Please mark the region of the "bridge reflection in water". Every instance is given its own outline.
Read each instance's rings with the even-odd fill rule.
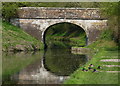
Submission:
[[[12,76],[11,77],[12,80],[16,80],[18,84],[62,84],[64,80],[68,79],[70,74],[74,72],[79,67],[83,65],[89,60],[89,56],[87,55],[72,54],[70,51],[64,49],[64,50],[59,49],[55,49],[53,50],[47,50],[46,52],[41,59],[33,64],[31,64],[21,71],[19,73],[15,74]],[[55,59],[56,57],[59,61],[55,62],[56,61],[52,59]],[[65,60],[61,60],[62,57]],[[61,64],[59,63],[60,60]],[[53,69],[50,68],[53,67]],[[49,62],[46,61],[51,61]],[[55,68],[55,72],[54,70]],[[61,68],[62,67],[64,68]]]

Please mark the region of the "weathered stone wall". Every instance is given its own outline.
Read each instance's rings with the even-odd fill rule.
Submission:
[[[55,24],[60,23],[66,22],[74,24],[79,26],[85,30],[87,37],[87,41],[88,45],[95,41],[96,41],[97,37],[98,39],[101,32],[107,25],[107,20],[104,20],[101,18],[99,9],[93,8],[56,8],[40,7],[20,7],[18,11],[19,18],[17,18],[11,19],[11,23],[22,28],[25,31],[36,38],[44,42],[44,35],[46,30],[51,26]]]
[[[62,19],[102,19],[100,15],[100,13],[99,9],[93,8],[56,8],[48,7],[50,8],[46,7],[22,7],[20,8],[19,8],[18,12],[19,18],[45,18],[52,19],[50,18],[55,19],[53,18],[59,19],[57,18]]]
[[[19,25],[17,26],[19,26],[25,31],[38,39],[42,41],[44,41],[44,36],[46,29],[47,29],[51,26],[55,24],[66,22],[74,24],[79,26],[84,29],[84,30],[86,33],[88,40],[88,44],[90,44],[95,41],[96,41],[96,40],[99,36],[100,32],[107,26],[107,20],[82,20],[78,19],[80,20],[72,19],[11,19],[11,23],[15,25],[17,25],[19,22]]]

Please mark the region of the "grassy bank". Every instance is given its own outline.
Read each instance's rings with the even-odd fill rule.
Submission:
[[[14,26],[7,22],[2,22],[2,28],[3,26],[2,33],[2,40],[3,38],[2,44],[2,48],[3,46],[2,51],[23,51],[38,50],[43,49],[43,46],[41,42],[33,37],[32,37],[28,34],[23,31],[19,28]]]
[[[59,37],[51,36],[47,38],[49,39],[46,41],[47,45],[50,45],[51,42],[57,44],[55,45],[59,45],[62,46],[58,43],[62,43],[64,47],[65,44],[67,46],[65,47],[70,47],[71,49],[71,45],[72,46],[76,47],[74,46],[81,47],[86,45],[85,38],[84,39],[79,37],[74,37],[70,38],[66,37],[62,37],[58,36]]]
[[[66,84],[118,84],[118,73],[114,73],[108,72],[106,71],[118,71],[118,68],[120,67],[107,67],[103,65],[118,65],[118,62],[101,62],[101,60],[110,59],[117,59],[118,57],[118,52],[116,43],[115,43],[112,41],[100,40],[96,42],[91,45],[87,46],[89,48],[93,49],[95,53],[94,54],[92,57],[92,59],[86,64],[82,67],[80,68],[78,68],[78,70],[73,73],[70,77],[71,78],[67,80],[63,83]],[[86,72],[81,70],[83,69],[81,68],[85,67],[87,70],[89,65],[89,64],[93,64],[94,65],[93,69],[97,69],[97,70],[99,72],[92,72],[93,70],[86,71]],[[98,69],[96,68],[99,66],[103,67],[100,69]]]
[[[53,36],[55,35],[47,37],[47,42],[51,41],[49,40],[55,41],[68,42],[70,42],[68,43],[72,46],[76,46],[79,47],[87,45],[86,44],[86,40],[85,35],[81,34],[83,35],[76,37],[71,37],[57,36]]]

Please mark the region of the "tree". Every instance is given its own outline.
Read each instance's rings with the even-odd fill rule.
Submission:
[[[108,18],[108,26],[110,27],[108,27],[111,31],[112,29],[113,35],[113,39],[115,42],[119,43],[120,39],[120,32],[119,34],[120,29],[120,25],[118,23],[120,20],[119,16],[120,18],[120,2],[107,2],[105,3],[101,3],[101,8],[102,16]]]
[[[11,18],[16,16],[16,14],[17,16],[16,11],[18,7],[17,4],[8,2],[4,2],[3,1],[2,6],[3,4],[2,11],[3,20],[9,21],[10,19]]]

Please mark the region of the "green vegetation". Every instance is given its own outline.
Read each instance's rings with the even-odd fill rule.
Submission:
[[[49,36],[49,37],[48,36],[46,42],[47,42],[47,45],[50,45],[51,42],[58,45],[60,44],[61,45],[61,42],[63,42],[63,43],[67,43],[67,46],[66,47],[68,46],[68,47],[71,47],[71,46],[77,46],[77,47],[81,47],[86,45],[86,40],[85,40],[86,39],[85,36],[83,37],[83,36],[79,36],[79,37],[72,37],[72,38],[69,38],[69,37],[55,36],[53,35],[53,36]],[[68,45],[68,44],[70,44]],[[68,42],[69,42],[69,43]]]
[[[94,51],[94,55],[93,55],[91,60],[86,64],[82,67],[81,67],[70,76],[70,79],[67,80],[63,83],[66,84],[118,84],[118,73],[109,73],[106,71],[119,71],[118,68],[119,67],[106,67],[103,65],[118,65],[118,62],[102,62],[99,60],[110,59],[118,59],[118,53],[119,53],[118,49],[118,45],[113,39],[113,34],[111,30],[107,29],[105,30],[104,30],[101,34],[100,38],[95,42],[88,46],[85,47],[88,48],[89,48],[93,50]],[[86,67],[84,68],[88,69],[89,64],[93,64],[94,65],[93,69],[97,69],[98,72],[91,72],[94,70],[90,70],[86,72],[81,70],[83,69],[81,68]],[[100,65],[102,68],[103,69],[98,69],[96,68]]]
[[[109,19],[108,20],[108,25],[109,27],[102,33],[100,38],[97,41],[90,45],[85,47],[93,49],[94,53],[95,53],[92,57],[92,58],[88,63],[84,65],[84,67],[88,67],[89,64],[93,64],[95,69],[98,65],[102,66],[102,69],[97,70],[100,72],[94,72],[93,74],[92,70],[90,71],[85,72],[81,71],[81,67],[70,76],[70,79],[67,80],[63,83],[68,84],[118,84],[118,73],[108,73],[105,71],[118,71],[118,67],[114,67],[108,68],[110,67],[106,67],[103,65],[118,65],[118,62],[102,62],[99,60],[115,58],[117,57],[119,52],[118,51],[120,43],[119,44],[120,39],[120,35],[119,30],[120,30],[120,26],[118,23],[120,20],[120,6],[120,2],[103,2],[105,3],[99,2],[91,2],[85,3],[80,2],[72,3],[71,2],[67,3],[61,3],[57,2],[53,3],[42,3],[22,2],[18,2],[20,3],[14,2],[7,2],[3,3],[2,16],[3,14],[3,20],[8,21],[10,20],[10,18],[18,16],[16,15],[18,7],[72,7],[91,8],[101,8],[101,10],[103,18]],[[40,42],[27,34],[18,28],[15,27],[9,24],[10,23],[3,22],[3,51],[14,49],[15,46],[16,48],[16,45],[25,45],[25,48],[25,49],[30,50],[32,49],[27,47],[26,46],[32,47],[33,50],[35,47],[35,45],[37,45],[37,49],[41,49],[41,47],[43,47]],[[82,32],[82,29],[76,29],[80,27],[78,27],[74,25],[68,26],[70,25],[65,23],[63,24],[55,25],[49,28],[47,32],[46,33],[46,42],[50,40],[65,41],[71,42],[72,46],[76,46],[76,47],[85,45],[85,35],[83,30]],[[7,66],[11,64],[5,62],[6,64],[6,68],[5,66],[4,72],[6,71],[7,73],[2,75],[6,76],[12,73],[8,72],[10,70],[15,70],[13,66],[11,69],[8,68],[7,70]],[[18,62],[19,64],[20,65],[16,67],[22,66],[19,68],[23,68],[24,67],[14,58],[8,58],[11,59],[10,62]],[[63,43],[57,42],[58,45],[61,45],[66,46],[62,44]],[[21,59],[20,57],[20,62],[26,62]],[[56,70],[53,72],[58,71],[60,70],[56,68],[55,68]],[[52,64],[52,61],[48,61],[51,62],[47,64]],[[2,59],[5,61],[6,58]],[[34,59],[29,59],[31,61],[30,62]],[[59,65],[57,62],[56,64],[59,66]],[[27,65],[28,63],[24,64]],[[17,70],[18,71],[20,69],[17,69]],[[16,65],[14,64],[13,64],[14,66]],[[53,67],[55,66],[53,65],[52,65]],[[12,45],[12,49],[11,47]]]
[[[34,38],[29,35],[23,31],[19,28],[14,26],[9,23],[5,22],[1,23],[3,24],[2,34],[3,40],[2,44],[3,46],[2,50],[5,51],[27,51],[25,50],[29,51],[32,50],[36,50],[43,49],[43,46],[41,42]]]
[[[90,8],[99,7],[100,4],[95,2],[90,3],[90,2],[83,3],[77,2],[71,2],[73,3],[69,2],[3,2],[2,5],[3,6],[2,11],[3,19],[9,21],[10,19],[10,18],[18,16],[17,15],[17,9],[20,7],[77,7],[86,8]]]
[[[48,46],[50,41],[51,43],[51,40],[55,41],[70,42],[68,43],[72,46],[79,46],[79,47],[87,45],[86,44],[86,34],[84,30],[80,27],[76,25],[69,23],[62,23],[54,25],[49,28],[48,27],[48,31],[47,29],[45,36],[46,38],[45,42],[46,40],[46,42]]]
[[[105,71],[119,71],[118,68],[119,67],[106,67],[103,65],[118,65],[118,62],[102,62],[99,60],[108,59],[115,59],[113,58],[117,56],[116,60],[118,57],[118,53],[120,53],[116,50],[118,49],[116,45],[115,46],[115,42],[111,41],[107,41],[103,40],[102,41],[98,41],[89,46],[88,47],[92,49],[93,49],[95,54],[93,55],[91,60],[89,62],[82,67],[81,67],[70,76],[70,79],[67,80],[63,83],[66,84],[118,84],[118,73],[109,73]],[[85,69],[88,69],[89,64],[93,64],[94,66],[93,68],[97,69],[98,72],[91,72],[94,70],[90,70],[86,72],[81,70],[83,69],[81,68],[85,67],[87,68]],[[102,68],[103,69],[98,69],[96,68],[100,65]]]
[[[55,48],[53,49],[57,48],[55,49],[60,48],[58,49],[67,48],[71,48],[71,44],[65,41],[62,41],[58,40],[60,41],[54,40],[51,41],[51,40],[48,42],[47,43],[48,50],[49,49]]]
[[[107,18],[108,19],[108,23],[109,29],[111,29],[113,37],[113,40],[118,43],[119,43],[120,39],[119,35],[120,36],[119,30],[120,26],[118,23],[120,20],[120,10],[119,12],[120,8],[120,2],[38,2],[40,3],[36,2],[3,2],[2,5],[3,6],[2,11],[3,20],[9,21],[11,19],[9,18],[16,17],[17,15],[17,9],[20,7],[72,7],[87,8],[100,8],[101,10],[101,11],[103,18]]]
[[[43,48],[43,44],[38,40],[26,33],[21,29],[10,24],[11,23],[6,22],[2,22],[2,28],[3,26],[2,31],[2,51],[4,51],[2,55],[2,75],[3,81],[9,80],[7,81],[9,81],[11,75],[17,72],[18,72],[24,68],[28,65],[36,61],[36,60],[40,59],[40,55],[42,55],[41,53],[29,52],[27,51],[31,51],[42,50]],[[15,52],[7,52],[5,51],[14,51]],[[11,83],[11,81],[10,82],[6,82],[3,84],[7,83]],[[23,52],[17,52],[19,51],[25,51]]]
[[[120,32],[119,34],[120,28],[120,24],[119,26],[120,18],[120,10],[119,12],[120,8],[120,2],[105,2],[107,3],[102,3],[100,6],[102,14],[101,15],[107,19],[108,19],[108,27],[110,31],[111,29],[112,33],[112,37],[115,42],[119,44],[120,44],[119,42],[120,40]]]
[[[118,67],[110,67],[112,68],[105,67],[102,65],[106,65],[106,63],[109,63],[109,65],[118,65],[114,62],[115,63],[104,62],[100,62],[100,60],[104,58],[101,57],[106,55],[111,57],[107,58],[109,59],[113,58],[110,56],[114,56],[113,57],[119,54],[118,53],[117,51],[115,52],[116,51],[111,52],[113,51],[102,51],[98,53],[95,53],[97,54],[93,56],[91,61],[88,62],[85,66],[85,67],[89,67],[87,66],[92,63],[92,64],[96,66],[93,68],[98,68],[96,67],[100,65],[101,66],[102,66],[102,69],[98,69],[97,71],[103,71],[101,72],[94,72],[93,74],[92,70],[91,70],[87,72],[85,72],[81,71],[81,68],[80,68],[71,75],[71,78],[65,81],[65,84],[118,84],[118,73],[108,73],[105,71],[118,71]]]

